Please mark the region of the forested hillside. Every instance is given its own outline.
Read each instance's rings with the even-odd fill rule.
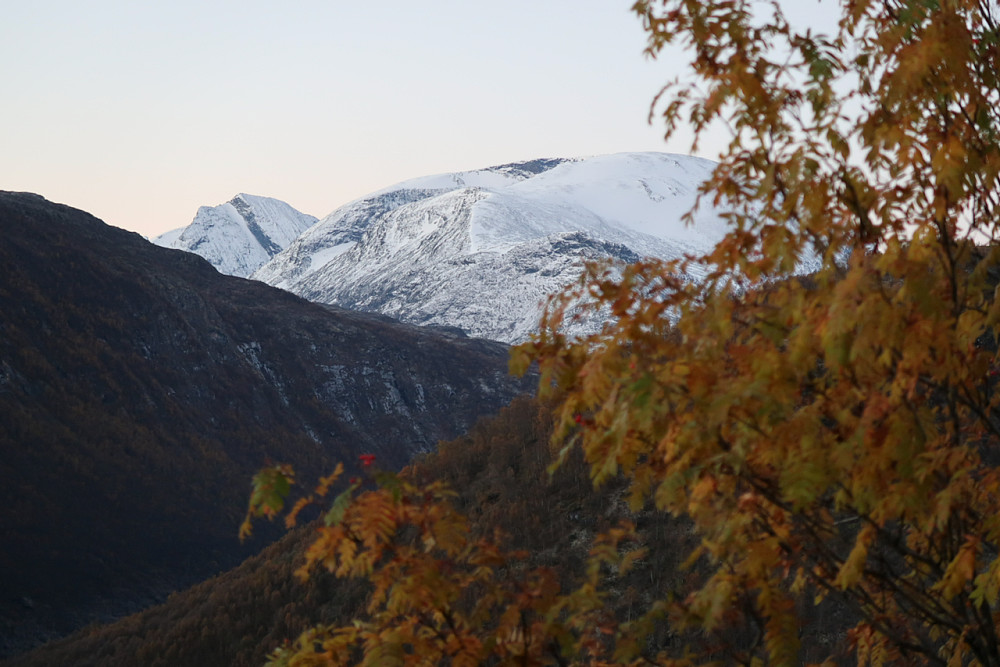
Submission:
[[[362,611],[368,588],[360,582],[339,580],[329,574],[318,573],[303,584],[293,574],[301,564],[315,528],[307,524],[232,570],[172,596],[166,603],[104,627],[92,627],[6,663],[5,667],[60,664],[89,665],[188,665],[261,665],[270,651],[315,623],[345,622]],[[459,492],[454,503],[475,518],[476,531],[487,536],[500,529],[511,546],[532,551],[531,563],[561,568],[568,583],[581,573],[587,551],[596,532],[631,516],[621,498],[621,484],[610,484],[603,494],[593,494],[581,459],[574,460],[549,481],[546,469],[551,459],[548,443],[552,427],[551,406],[520,398],[494,418],[481,420],[466,435],[442,445],[437,453],[426,455],[405,470],[404,477],[419,481],[443,480]],[[649,517],[639,516],[640,527],[659,543],[656,560],[619,586],[617,604],[624,611],[650,589],[662,590],[678,581],[677,559],[691,538],[689,532],[671,521],[651,523]],[[229,526],[235,536],[238,521]]]

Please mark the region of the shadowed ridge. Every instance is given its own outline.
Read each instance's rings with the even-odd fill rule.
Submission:
[[[264,542],[242,548],[235,538],[251,475],[268,460],[289,462],[304,470],[325,470],[334,460],[355,461],[361,452],[375,453],[386,467],[399,467],[414,455],[464,431],[479,415],[495,411],[530,384],[508,377],[506,347],[370,318],[350,317],[257,282],[220,275],[207,261],[188,253],[157,247],[136,234],[106,225],[89,214],[29,194],[0,192],[0,497],[0,531],[5,541],[0,554],[0,655],[12,653],[95,620],[108,620],[162,599],[164,595],[236,564]]]

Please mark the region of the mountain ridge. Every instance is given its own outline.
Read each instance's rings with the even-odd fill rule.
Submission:
[[[349,203],[326,216],[250,276],[313,300],[356,309],[377,311],[414,324],[455,326],[474,336],[515,343],[525,340],[537,327],[545,297],[575,280],[584,261],[606,258],[624,262],[643,257],[673,259],[706,251],[725,234],[724,220],[710,207],[694,213],[691,227],[681,217],[695,206],[699,184],[708,176],[715,163],[698,158],[661,153],[622,153],[588,158],[540,160],[533,169],[510,166],[410,179]],[[578,335],[599,329],[600,318],[572,322],[566,331]],[[482,304],[504,304],[504,310],[484,321]],[[575,234],[574,245],[559,242]]]
[[[532,385],[507,375],[507,347],[445,330],[412,327],[375,315],[324,306],[258,282],[224,275],[194,254],[155,246],[134,233],[111,227],[84,212],[28,194],[0,192],[0,416],[0,530],[6,542],[0,553],[0,655],[9,654],[88,623],[125,614],[239,562],[275,533],[262,526],[261,541],[240,547],[235,534],[246,505],[250,476],[269,460],[290,463],[303,470],[326,470],[339,460],[355,467],[359,453],[372,453],[389,470],[467,429],[479,415],[492,413]]]
[[[223,274],[246,277],[283,249],[293,240],[317,221],[315,217],[298,211],[285,202],[272,198],[239,193],[227,202],[213,207],[205,206],[200,207],[191,223],[185,227],[169,231],[152,239],[153,244],[192,252],[205,258]]]

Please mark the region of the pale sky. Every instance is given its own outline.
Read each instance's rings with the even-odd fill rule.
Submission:
[[[662,126],[647,124],[649,104],[662,85],[679,71],[681,57],[646,60],[640,22],[629,10],[633,0],[506,0],[502,2],[370,0],[276,1],[0,0],[0,189],[30,191],[85,210],[114,225],[152,236],[189,223],[200,205],[219,205],[240,192],[277,198],[319,218],[358,196],[408,178],[544,157],[568,157],[641,150],[688,152],[689,139],[664,144]],[[793,9],[815,7],[815,0],[794,0]],[[711,158],[719,146],[708,143],[699,154]],[[824,0],[824,12],[832,14],[836,3]]]

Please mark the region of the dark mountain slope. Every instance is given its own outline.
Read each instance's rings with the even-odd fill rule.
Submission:
[[[625,485],[620,478],[595,491],[578,450],[551,477],[547,471],[553,456],[549,446],[553,425],[551,406],[523,396],[494,416],[482,419],[467,433],[419,459],[403,473],[420,482],[443,480],[457,492],[454,504],[471,518],[476,534],[492,536],[497,528],[507,539],[505,547],[530,551],[528,565],[551,567],[560,573],[566,591],[578,584],[595,534],[627,519],[634,522],[641,543],[650,551],[627,575],[609,578],[605,602],[621,619],[634,618],[651,600],[674,591],[681,600],[687,591],[698,586],[706,569],[681,565],[700,540],[687,521],[648,509],[633,514],[624,499]],[[263,664],[268,653],[312,625],[346,622],[364,615],[367,590],[361,581],[337,579],[324,571],[314,572],[308,581],[302,583],[294,576],[314,535],[309,525],[299,528],[234,569],[173,596],[165,603],[106,626],[94,626],[3,663],[3,667],[39,667],[71,665],[99,667],[223,665],[247,667]],[[831,599],[819,609],[803,610],[804,636],[810,637],[804,658],[816,659],[846,645],[844,632],[854,621]],[[665,622],[659,624],[649,642],[650,650],[682,645]]]
[[[197,256],[154,246],[137,235],[108,226],[87,214],[28,194],[0,193],[0,536],[0,655],[22,649],[45,637],[61,635],[86,622],[122,615],[234,564],[260,546],[240,547],[234,536],[246,502],[250,474],[268,459],[292,462],[300,469],[327,470],[335,460],[354,461],[360,452],[374,452],[388,469],[467,429],[478,415],[495,411],[528,386],[506,376],[506,347],[323,307],[256,282],[223,276]]]
[[[361,613],[367,592],[362,583],[337,579],[320,571],[303,584],[293,576],[313,535],[306,525],[229,572],[174,595],[166,603],[104,627],[91,627],[5,663],[4,667],[20,667],[65,664],[113,667],[131,665],[260,665],[273,649],[315,623],[343,623]],[[532,562],[561,568],[568,579],[579,574],[593,533],[629,515],[618,484],[595,494],[580,458],[574,458],[549,482],[546,469],[551,457],[547,446],[552,429],[551,408],[528,399],[518,399],[496,416],[480,420],[466,435],[443,445],[440,450],[422,458],[405,473],[422,481],[442,478],[460,493],[455,503],[475,521],[478,531],[489,536],[497,527],[509,536],[511,547],[530,549],[534,554]],[[660,541],[661,551],[634,581],[625,583],[621,592],[674,580],[677,558],[683,553],[673,542],[688,537],[670,535],[670,521],[639,524]]]

